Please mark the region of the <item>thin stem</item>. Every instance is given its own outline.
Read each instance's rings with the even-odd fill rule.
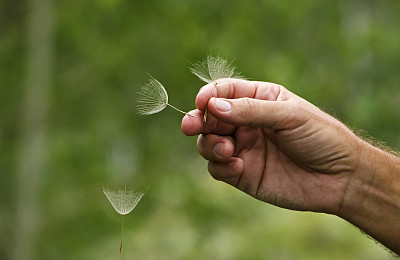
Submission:
[[[121,231],[121,237],[120,252],[120,256],[122,252],[123,235],[123,215],[121,215],[121,224],[122,222]],[[126,183],[125,185],[125,196],[126,194]]]
[[[121,237],[120,252],[120,256],[122,252],[123,235],[123,216],[122,214],[121,221],[122,219],[121,233]]]
[[[197,118],[195,117],[197,116],[192,115],[177,108],[173,106],[168,103],[167,104],[167,105],[176,110],[191,117]]]

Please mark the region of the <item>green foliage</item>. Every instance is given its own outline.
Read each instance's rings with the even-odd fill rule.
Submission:
[[[389,259],[386,251],[366,238],[358,231],[339,219],[325,215],[287,211],[258,202],[209,177],[206,164],[197,153],[194,137],[183,137],[180,128],[181,115],[170,110],[150,117],[140,117],[135,114],[134,107],[138,87],[147,79],[147,72],[158,77],[168,88],[172,103],[187,111],[194,108],[194,99],[202,84],[187,70],[191,62],[204,59],[209,53],[233,60],[242,73],[251,79],[279,83],[354,127],[362,129],[396,149],[400,149],[400,74],[399,1],[337,0],[333,1],[221,0],[185,1],[181,0],[153,1],[104,0],[88,1],[54,1],[52,43],[54,55],[49,110],[44,121],[44,169],[37,187],[37,206],[41,216],[33,239],[34,259],[113,259],[118,257],[119,216],[112,211],[101,191],[102,186],[120,186],[126,183],[138,187],[152,187],[151,191],[135,209],[134,219],[125,229],[124,256],[128,259]],[[0,190],[0,259],[10,259],[14,236],[17,171],[22,154],[21,123],[23,113],[27,62],[30,56],[26,46],[29,40],[26,21],[30,11],[26,1],[2,0],[0,6]],[[134,218],[130,213],[124,219]]]

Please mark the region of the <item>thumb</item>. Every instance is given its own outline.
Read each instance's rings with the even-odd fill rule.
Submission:
[[[278,130],[289,128],[288,124],[294,116],[292,106],[290,101],[269,101],[250,98],[229,99],[217,98],[211,98],[208,103],[208,110],[214,117],[223,122],[234,125],[243,126],[263,127]]]

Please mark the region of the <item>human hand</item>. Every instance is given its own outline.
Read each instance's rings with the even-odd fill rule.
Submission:
[[[357,168],[360,156],[361,140],[343,124],[305,100],[297,96],[281,86],[276,84],[235,79],[224,79],[218,81],[217,85],[208,84],[200,90],[196,98],[196,110],[189,112],[197,118],[185,116],[182,121],[182,130],[187,135],[200,135],[197,144],[199,152],[209,163],[208,170],[215,179],[228,183],[258,199],[281,207],[297,210],[305,210],[338,214],[344,198],[347,184]],[[207,122],[202,121],[205,109],[208,108]]]

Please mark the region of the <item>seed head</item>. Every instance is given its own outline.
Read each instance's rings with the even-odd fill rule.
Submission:
[[[121,215],[125,215],[129,213],[134,209],[145,193],[146,192],[136,191],[132,191],[120,190],[114,191],[110,189],[104,188],[103,187],[103,191],[106,196],[115,210],[116,211]]]
[[[232,65],[232,62],[229,62],[223,58],[219,57],[208,56],[206,60],[199,62],[194,63],[190,70],[194,74],[203,81],[207,83],[215,82],[216,80],[224,78],[231,78],[244,79],[244,77],[240,75],[240,73],[235,72],[235,66]]]
[[[165,89],[161,83],[157,80],[150,76],[149,82],[144,85],[138,93],[139,97],[137,99],[137,103],[136,109],[138,114],[143,115],[149,115],[157,113],[163,110],[168,104],[168,95]]]

